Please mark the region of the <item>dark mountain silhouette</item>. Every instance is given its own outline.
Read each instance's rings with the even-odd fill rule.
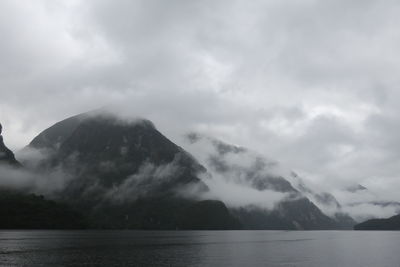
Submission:
[[[4,143],[2,133],[2,126],[0,123],[0,164],[5,164],[10,165],[15,167],[19,167],[20,165],[20,163],[16,160],[13,152],[9,149],[8,149]]]
[[[83,114],[60,122],[41,133],[31,142],[30,147],[44,149],[49,156],[39,166],[44,169],[60,167],[77,177],[69,184],[68,193],[96,197],[88,192],[88,187],[94,192],[109,188],[116,188],[121,185],[142,187],[140,192],[135,192],[139,196],[165,194],[170,194],[182,187],[198,184],[200,188],[206,189],[205,185],[197,178],[196,173],[206,170],[193,157],[169,140],[158,131],[150,121],[140,120],[129,122],[120,120],[109,114]],[[131,182],[127,184],[123,184],[129,177]],[[93,189],[94,183],[98,190]],[[68,127],[73,127],[73,132]]]
[[[233,173],[237,173],[255,190],[268,192],[273,191],[286,194],[286,198],[279,202],[273,210],[267,210],[257,207],[232,208],[215,199],[205,200],[200,197],[210,190],[200,178],[202,174],[209,174],[208,170],[196,160],[193,156],[161,134],[150,121],[143,119],[123,120],[107,112],[98,111],[81,114],[58,122],[35,137],[26,149],[32,149],[40,152],[42,156],[37,159],[25,159],[26,168],[36,174],[60,173],[62,179],[65,175],[65,187],[52,196],[52,203],[40,196],[24,195],[21,199],[29,198],[35,205],[36,213],[43,214],[40,207],[50,211],[49,205],[60,205],[52,210],[64,207],[66,217],[76,215],[73,225],[82,225],[82,227],[115,229],[127,228],[134,229],[335,229],[348,228],[352,220],[345,216],[327,217],[318,207],[284,177],[266,172],[271,163],[257,157],[251,168],[243,168],[231,164],[224,157],[234,154],[240,157],[247,153],[246,149],[214,140],[213,145],[218,153],[210,156],[207,168],[226,177]],[[333,200],[324,195],[322,199]],[[50,217],[59,213],[52,211]],[[192,136],[192,142],[196,141],[196,136]],[[11,197],[16,201],[19,197]]]
[[[182,193],[189,189],[200,192],[207,190],[207,186],[197,177],[197,173],[206,171],[192,156],[161,134],[150,121],[141,119],[130,121],[123,121],[108,113],[102,113],[93,112],[79,115],[60,122],[39,134],[30,144],[29,148],[38,149],[49,155],[38,164],[38,171],[44,172],[57,168],[74,177],[59,195],[59,199],[68,203],[78,210],[85,211],[94,226],[98,228],[174,229],[180,228],[191,229],[198,229],[209,228],[213,225],[219,229],[230,229],[234,226],[231,222],[236,220],[228,213],[222,213],[219,223],[190,224],[186,216],[193,216],[199,208],[196,200],[192,197],[185,197]],[[199,216],[207,213],[208,208],[212,214],[217,210],[222,210],[220,201],[212,201],[202,208]]]
[[[400,230],[400,215],[395,215],[395,216],[385,219],[372,219],[361,223],[354,226],[354,230]]]

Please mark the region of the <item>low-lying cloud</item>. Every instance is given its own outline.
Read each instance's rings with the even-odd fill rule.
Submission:
[[[0,187],[3,188],[16,189],[14,190],[22,191],[44,195],[52,197],[56,196],[60,192],[64,190],[69,181],[73,180],[73,176],[66,173],[60,169],[54,169],[50,172],[37,173],[27,169],[21,168],[15,168],[3,165],[0,165]]]
[[[284,200],[294,200],[296,196],[295,192],[281,191],[274,188],[274,184],[269,181],[269,178],[279,177],[280,173],[279,166],[277,163],[260,158],[260,156],[244,148],[224,143],[216,139],[194,133],[185,136],[183,141],[183,146],[207,169],[207,173],[203,173],[199,176],[204,183],[208,186],[209,191],[201,196],[206,199],[217,199],[221,200],[228,206],[232,208],[251,207],[256,207],[264,209],[271,210],[280,202]]]

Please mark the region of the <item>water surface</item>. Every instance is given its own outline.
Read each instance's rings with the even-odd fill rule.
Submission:
[[[0,231],[0,266],[299,266],[303,267],[324,266],[358,266],[369,267],[386,266],[391,267],[400,265],[400,232],[328,231]]]

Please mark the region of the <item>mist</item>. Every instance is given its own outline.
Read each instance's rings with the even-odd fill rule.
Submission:
[[[41,173],[35,172],[31,170],[22,168],[17,168],[9,167],[5,165],[0,165],[0,188],[7,189],[11,189],[23,192],[32,193],[43,195],[53,198],[57,196],[57,194],[63,191],[68,183],[74,177],[59,169],[54,169],[50,172],[45,172]]]
[[[207,190],[196,185],[177,189],[177,194],[183,197],[193,199],[215,199],[223,201],[229,208],[251,208],[256,207],[266,210],[273,210],[281,201],[293,201],[302,196],[309,198],[327,215],[334,216],[339,212],[348,214],[358,221],[378,217],[387,217],[397,214],[400,206],[396,198],[389,196],[381,197],[379,193],[369,189],[352,191],[348,189],[355,185],[350,180],[348,183],[340,182],[321,184],[312,177],[300,176],[282,163],[262,154],[241,146],[229,144],[203,134],[193,133],[182,135],[174,141],[190,153],[208,170],[205,174],[201,172],[197,174],[202,183],[206,184]],[[17,158],[24,164],[25,168],[17,169],[2,167],[0,185],[54,197],[61,192],[76,178],[76,174],[60,166],[39,172],[41,162],[51,156],[52,151],[27,147],[17,152]],[[119,184],[115,184],[112,188],[106,188],[94,180],[92,184],[81,193],[87,197],[91,195],[101,196],[106,201],[117,203],[125,203],[149,195],[163,185],[172,181],[174,176],[180,174],[180,165],[174,161],[166,165],[156,166],[150,163],[143,163],[138,172],[127,177]],[[121,106],[117,107],[112,105],[90,112],[87,116],[111,118],[121,125],[129,125],[146,122],[141,117],[131,115],[131,109]],[[288,181],[296,192],[281,191],[270,184],[269,178],[280,177]],[[112,162],[100,162],[98,167],[104,171],[115,168]],[[69,164],[76,165],[75,158],[68,158]],[[328,193],[331,200],[320,200]],[[263,183],[270,186],[259,187]],[[121,154],[123,149],[129,149],[121,147]]]
[[[224,202],[228,206],[232,208],[252,208],[257,207],[266,210],[273,210],[279,202],[286,200],[295,200],[298,196],[293,192],[281,192],[267,187],[270,186],[268,178],[280,175],[282,170],[279,169],[279,165],[275,162],[265,160],[255,153],[239,146],[230,145],[209,137],[195,133],[186,134],[182,139],[183,147],[189,151],[202,165],[206,167],[207,171],[199,176],[204,183],[208,186],[209,190],[201,196],[205,199],[218,199]],[[260,183],[264,186],[260,188]],[[266,182],[266,188],[264,182]]]

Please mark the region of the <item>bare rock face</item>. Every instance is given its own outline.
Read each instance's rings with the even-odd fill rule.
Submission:
[[[14,166],[20,166],[20,163],[16,160],[13,152],[5,146],[3,139],[2,132],[2,126],[0,123],[0,164],[8,164]]]

